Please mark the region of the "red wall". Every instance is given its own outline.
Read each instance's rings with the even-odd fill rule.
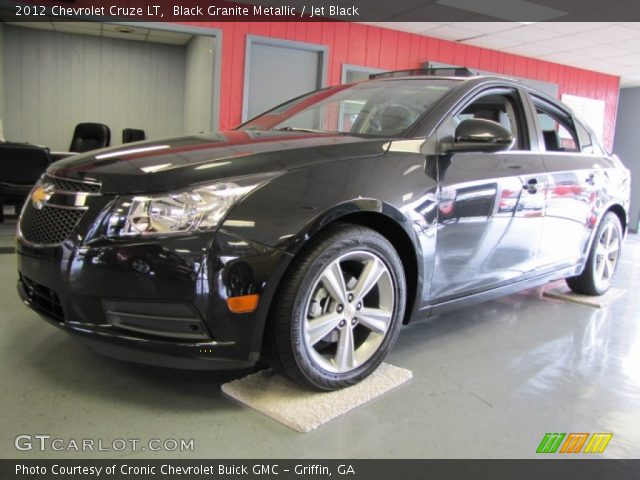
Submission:
[[[388,69],[418,68],[424,61],[433,61],[464,66],[554,83],[559,85],[559,96],[564,93],[604,100],[606,105],[605,132],[604,138],[607,146],[612,147],[619,89],[619,77],[501,52],[403,32],[355,23],[335,22],[293,22],[289,23],[277,22],[218,23],[198,23],[199,26],[220,28],[223,32],[223,42],[221,86],[220,128],[235,127],[241,120],[246,35],[250,34],[320,44],[328,46],[328,85],[340,84],[342,63]]]

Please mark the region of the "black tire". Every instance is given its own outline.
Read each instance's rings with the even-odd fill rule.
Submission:
[[[572,291],[581,294],[595,296],[601,295],[607,292],[615,275],[617,269],[618,261],[622,244],[622,227],[619,218],[612,212],[607,212],[600,223],[596,232],[594,238],[583,272],[578,276],[567,278],[566,282]],[[613,229],[617,243],[617,249],[613,263],[612,272],[605,278],[597,272],[602,261],[601,249],[603,245],[604,238],[603,237],[608,229]]]
[[[277,370],[293,381],[305,387],[320,391],[331,391],[354,385],[370,375],[381,363],[395,342],[401,325],[406,303],[406,283],[401,261],[393,246],[382,235],[368,228],[347,224],[336,224],[321,232],[293,261],[280,287],[273,306],[266,332],[270,363]],[[381,301],[389,298],[389,291],[393,292],[393,307],[388,307],[385,312],[390,318],[386,332],[367,332],[367,328],[356,315],[371,311],[382,312]],[[327,278],[327,270],[336,264],[343,274],[343,293],[348,293],[348,300],[346,308],[329,294],[322,279]],[[323,315],[346,316],[324,337],[314,345],[310,345],[310,322]],[[370,262],[378,268],[386,267],[386,271],[359,301],[353,296],[366,288],[356,289]],[[316,344],[331,352],[332,344],[328,339],[335,337],[335,371],[331,371],[330,355],[317,349]],[[358,269],[357,258],[364,258],[361,272],[357,277],[342,269]],[[319,309],[332,305],[332,311],[322,313],[315,317],[311,317],[312,306]],[[351,345],[351,355],[339,354],[340,344]],[[359,365],[355,359],[359,350],[370,356]],[[347,359],[344,364],[354,368],[347,371],[340,371],[338,359]],[[323,292],[328,294],[322,301],[314,300]],[[369,309],[372,297],[379,304]],[[350,294],[347,285],[357,283]],[[343,342],[344,333],[351,340]],[[342,353],[350,350],[344,346]]]

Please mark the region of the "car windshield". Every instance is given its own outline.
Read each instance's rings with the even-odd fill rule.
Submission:
[[[406,78],[383,81],[377,81],[338,86],[310,93],[279,106],[253,119],[239,128],[246,130],[256,130],[267,129],[297,131],[326,132],[379,137],[391,137],[402,136],[417,120],[460,81],[449,79]]]

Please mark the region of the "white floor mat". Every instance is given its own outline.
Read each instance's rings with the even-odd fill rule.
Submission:
[[[300,387],[270,370],[265,370],[222,385],[222,391],[229,396],[299,432],[308,432],[333,419],[391,390],[412,378],[412,372],[408,370],[383,363],[373,374],[359,384],[339,391],[324,393],[314,392]]]
[[[604,307],[626,294],[626,290],[624,289],[610,288],[608,292],[601,296],[593,296],[578,294],[573,292],[567,287],[558,287],[544,291],[543,295],[547,297],[559,300],[568,301],[593,307],[598,308]]]

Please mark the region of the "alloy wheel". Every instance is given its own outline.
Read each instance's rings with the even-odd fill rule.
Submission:
[[[600,288],[606,288],[611,282],[616,269],[619,256],[620,246],[620,235],[614,224],[608,223],[602,231],[598,239],[596,247],[595,256],[593,264],[594,272],[594,278]]]
[[[366,251],[354,251],[341,256],[322,270],[315,283],[307,300],[303,332],[305,347],[317,365],[324,370],[335,373],[344,373],[356,369],[372,357],[382,344],[391,324],[394,308],[394,280],[385,262],[376,254]]]

